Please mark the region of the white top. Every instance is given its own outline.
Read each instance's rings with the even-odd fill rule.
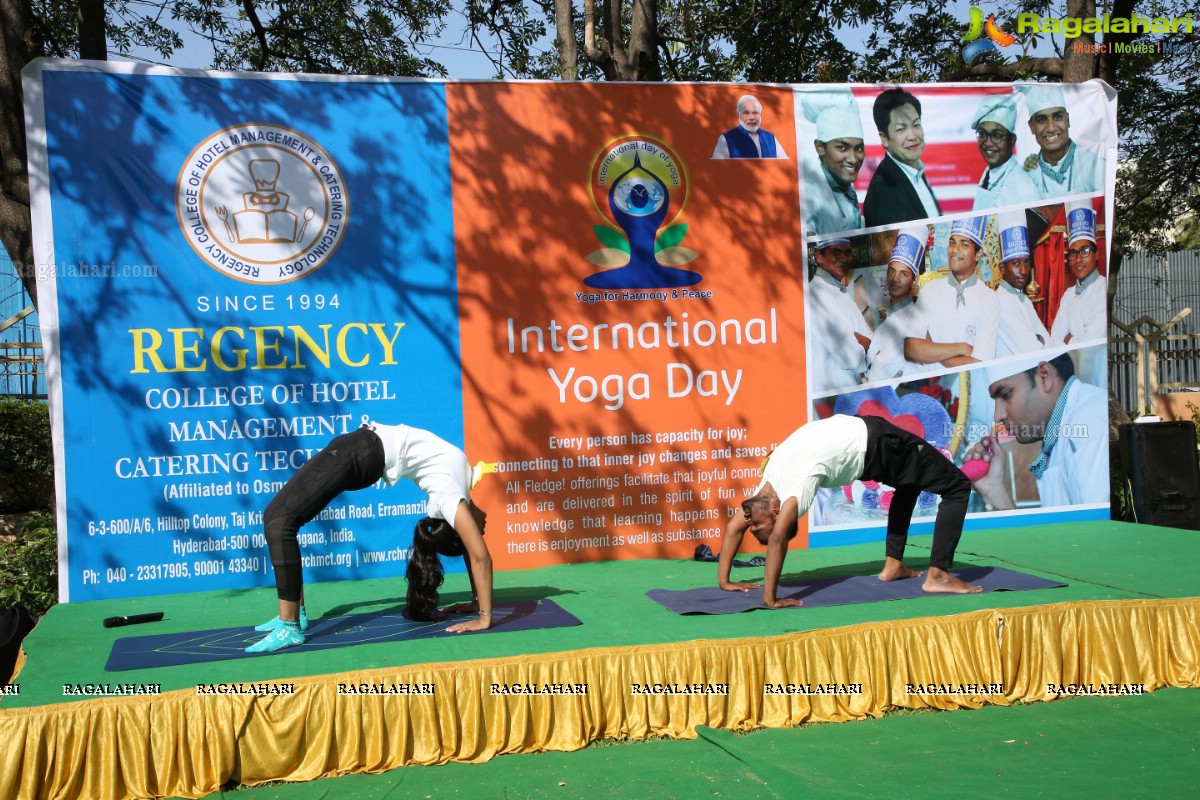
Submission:
[[[1073,344],[1092,339],[1105,338],[1108,332],[1107,317],[1107,288],[1106,279],[1095,271],[1081,292],[1077,292],[1075,286],[1068,288],[1063,295],[1051,329],[1052,343],[1058,345],[1065,344],[1065,338],[1070,333]]]
[[[956,287],[947,278],[932,281],[922,287],[918,301],[923,308],[924,330],[917,328],[909,334],[914,338],[923,338],[927,334],[932,341],[939,343],[965,342],[972,346],[971,356],[981,362],[995,357],[1000,308],[996,293],[978,278],[964,289],[964,304],[958,305]]]
[[[870,365],[868,381],[877,381],[912,375],[930,370],[930,366],[908,361],[904,358],[904,339],[913,335],[910,331],[917,328],[924,337],[925,323],[921,316],[921,306],[915,303],[911,303],[901,308],[890,312],[885,319],[874,331],[871,345],[867,352],[867,358]]]
[[[1105,190],[1104,159],[1089,149],[1072,141],[1074,154],[1071,167],[1063,172],[1064,179],[1062,183],[1055,182],[1043,173],[1042,166],[1045,162],[1039,153],[1038,164],[1028,174],[1043,199],[1048,199],[1077,194],[1092,194]]]
[[[845,415],[835,415],[826,419],[810,422],[794,432],[772,452],[763,470],[763,477],[755,494],[769,481],[782,501],[795,496],[798,504],[798,518],[806,514],[819,488],[835,488],[850,484],[861,477],[864,468],[867,443],[867,426],[861,418]]]
[[[807,233],[830,233],[854,230],[862,227],[863,221],[859,203],[850,201],[847,196],[835,192],[830,186],[818,156],[815,165],[810,158],[805,161],[805,183],[802,195],[805,223]]]
[[[1014,155],[998,167],[985,169],[976,191],[973,210],[987,209],[1015,205],[1030,207],[1042,199],[1040,191]],[[983,188],[984,178],[987,178],[988,188]]]
[[[711,159],[729,159],[730,155],[729,146],[723,134],[718,137],[716,145]],[[755,145],[760,157],[762,153],[758,130],[752,132],[742,127],[743,132],[747,134]],[[776,154],[775,159],[779,160],[789,158],[780,141],[779,137],[776,137]]]
[[[1108,468],[1108,395],[1100,388],[1077,380],[1070,388],[1061,421],[1060,435],[1050,455],[1047,468],[1037,483],[1042,508],[1078,504],[1109,503],[1110,490]]]
[[[394,485],[400,478],[408,478],[429,495],[427,515],[453,524],[459,501],[469,500],[471,468],[464,452],[430,432],[405,425],[387,425],[372,423],[369,427],[377,434],[383,443],[385,458],[383,479],[389,485]]]
[[[1000,305],[996,352],[996,358],[1034,352],[1051,345],[1051,336],[1038,316],[1032,302],[1023,292],[1014,289],[1003,281],[995,293]],[[1038,336],[1042,337],[1040,342]]]
[[[817,275],[808,282],[809,296],[806,332],[813,345],[811,349],[812,359],[808,366],[813,393],[858,385],[861,381],[861,375],[867,370],[866,351],[854,336],[856,332],[870,339],[871,332],[862,313],[848,291],[844,292],[830,284],[819,269]]]

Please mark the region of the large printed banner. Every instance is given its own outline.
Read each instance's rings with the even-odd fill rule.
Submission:
[[[1031,444],[992,429],[984,369],[1022,366],[1032,348],[968,353],[994,331],[973,331],[954,352],[904,350],[904,338],[936,343],[950,335],[904,314],[888,266],[904,226],[862,215],[891,153],[870,120],[882,87],[471,83],[135,68],[122,64],[37,61],[25,75],[41,312],[56,446],[63,601],[269,585],[273,579],[261,526],[261,511],[291,474],[334,436],[372,420],[427,428],[497,469],[472,494],[489,513],[488,543],[499,569],[598,559],[690,556],[699,543],[717,549],[728,518],[758,483],[763,457],[799,424],[831,412],[884,413],[917,419],[960,464],[972,448],[1005,446],[1019,457],[1004,478],[983,478],[973,524],[1011,524],[1010,515],[1092,513],[1108,506],[1106,482],[1082,496],[1049,494],[1041,480],[1021,479]],[[1072,140],[1087,141],[1100,159],[1101,186],[990,209],[977,239],[974,286],[999,298],[1004,225],[1018,211],[1035,252],[1030,260],[1041,295],[1022,290],[1049,329],[1076,288],[1063,253],[1081,246],[1065,232],[1067,202],[1087,201],[1093,250],[1103,264],[1110,217],[1115,125],[1111,98],[1098,84],[1066,88]],[[929,158],[953,162],[927,170],[921,255],[907,297],[954,280],[946,254],[968,218],[987,157],[968,112],[1013,87],[917,86],[908,89],[937,109],[936,126],[925,111]],[[424,497],[411,483],[343,495],[301,532],[306,580],[401,576]],[[881,537],[887,486],[825,491],[810,517],[813,544]],[[870,352],[889,319],[908,318],[900,346],[917,368],[883,366]],[[1054,353],[1078,365],[1103,364],[1103,333],[1070,332]],[[844,221],[830,226],[813,215],[815,197],[844,206]],[[1024,160],[1039,148],[1023,118],[1012,158]]]

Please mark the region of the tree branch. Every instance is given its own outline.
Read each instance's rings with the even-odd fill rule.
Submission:
[[[260,52],[257,58],[252,58],[252,64],[256,70],[264,70],[271,50],[267,37],[267,33],[258,16],[253,0],[242,0],[242,6],[253,31],[259,43]]]
[[[613,71],[613,61],[611,53],[605,48],[600,47],[596,40],[596,17],[595,0],[584,0],[584,53],[589,62],[601,69],[607,77],[611,78]]]
[[[1010,81],[1027,74],[1034,73],[1048,77],[1061,79],[1063,75],[1063,58],[1022,58],[1015,62],[1006,64],[982,63],[971,65],[951,76],[948,80],[952,82],[972,78],[998,78]]]

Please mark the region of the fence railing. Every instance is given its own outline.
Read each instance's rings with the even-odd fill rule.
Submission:
[[[0,395],[21,399],[45,399],[45,368],[41,343],[34,341],[0,341]],[[0,334],[12,328],[34,312],[33,306],[22,310],[8,319],[0,323]]]
[[[1154,404],[1153,395],[1177,389],[1200,388],[1200,334],[1170,332],[1192,313],[1192,308],[1186,308],[1163,324],[1145,315],[1128,324],[1113,318],[1110,325],[1125,335],[1110,335],[1109,347],[1110,390],[1125,407],[1133,412],[1152,411]]]

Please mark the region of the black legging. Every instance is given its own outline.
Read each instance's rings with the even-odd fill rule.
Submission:
[[[941,497],[935,521],[930,565],[945,570],[950,570],[965,518],[972,485],[962,471],[932,445],[919,437],[875,416],[862,416],[868,431],[866,455],[862,480],[874,480],[892,486],[895,490],[889,510],[886,543],[886,556],[902,560],[913,511],[920,493],[927,490]]]
[[[278,599],[298,603],[302,593],[302,567],[297,535],[300,528],[318,514],[342,492],[366,488],[380,479],[384,471],[384,452],[382,442],[375,432],[365,427],[337,437],[304,464],[288,481],[268,505],[264,514],[264,527],[276,579]]]

